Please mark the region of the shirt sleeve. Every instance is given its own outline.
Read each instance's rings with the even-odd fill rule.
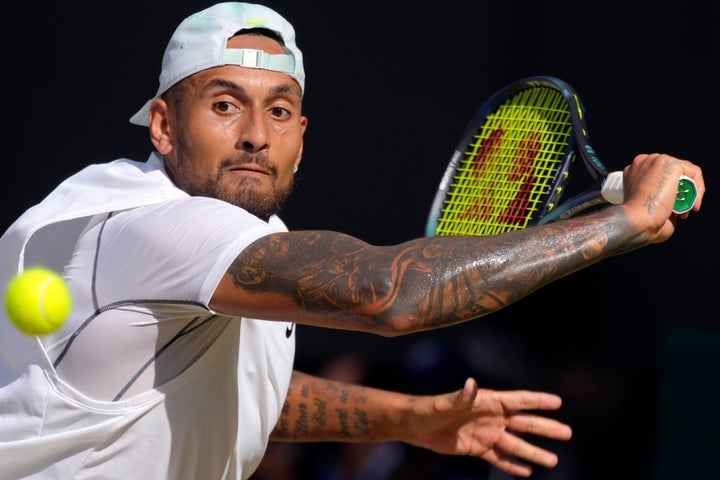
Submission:
[[[106,304],[131,298],[153,300],[195,302],[207,306],[217,285],[229,266],[243,249],[252,242],[266,235],[287,230],[282,221],[265,222],[244,210],[223,201],[204,197],[192,197],[117,213],[97,231],[98,253],[96,262],[98,295],[103,295],[102,303]]]

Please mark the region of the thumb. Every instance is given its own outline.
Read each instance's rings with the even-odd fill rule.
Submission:
[[[479,388],[477,382],[472,378],[468,378],[465,383],[463,389],[458,392],[458,397],[457,399],[458,403],[472,405],[472,404],[477,396],[478,390]]]

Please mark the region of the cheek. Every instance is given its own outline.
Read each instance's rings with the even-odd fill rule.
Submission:
[[[188,154],[195,156],[212,156],[234,146],[235,139],[235,135],[231,126],[224,123],[216,123],[212,124],[201,121],[196,121],[186,127],[182,143]]]

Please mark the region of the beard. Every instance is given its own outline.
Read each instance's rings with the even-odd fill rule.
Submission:
[[[184,155],[179,155],[176,173],[175,184],[191,196],[201,196],[219,199],[241,208],[266,221],[273,215],[279,212],[292,192],[294,185],[294,178],[285,186],[279,186],[277,182],[277,167],[270,163],[265,156],[246,153],[241,153],[231,158],[226,158],[219,164],[216,173],[203,181],[198,181],[192,165]],[[242,178],[232,183],[224,181],[229,167],[244,165],[254,163],[269,171],[271,182],[271,188],[269,192],[259,190],[259,180],[252,178]]]

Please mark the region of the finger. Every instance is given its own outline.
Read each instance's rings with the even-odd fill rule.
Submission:
[[[437,413],[444,414],[461,409],[466,409],[472,406],[476,400],[478,393],[478,385],[474,379],[468,377],[462,389],[446,394],[440,395],[434,398],[431,406]]]
[[[572,436],[572,430],[570,426],[554,419],[528,414],[513,414],[508,419],[507,427],[512,430],[521,433],[527,433],[544,437],[556,440],[569,440]]]
[[[533,471],[532,467],[513,458],[496,448],[492,448],[480,457],[493,466],[514,476],[521,477],[530,477]]]
[[[471,405],[478,393],[479,389],[476,381],[472,378],[467,378],[462,390],[460,391],[459,396],[459,401],[464,404]]]
[[[544,392],[538,392],[523,390],[496,392],[506,410],[556,410],[560,408],[562,404],[562,399],[557,395]]]
[[[531,444],[523,439],[516,436],[508,432],[503,432],[495,446],[513,457],[521,459],[547,468],[551,468],[556,466],[558,462],[558,458],[556,454]]]
[[[683,163],[683,174],[691,178],[696,186],[697,196],[693,205],[692,211],[699,211],[701,206],[703,197],[706,190],[705,182],[702,173],[702,169],[698,166],[686,161]]]

